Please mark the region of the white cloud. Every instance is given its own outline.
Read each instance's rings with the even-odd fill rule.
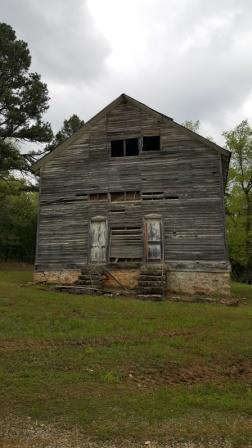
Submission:
[[[20,37],[27,41],[33,57],[33,67],[42,74],[48,85],[52,99],[48,117],[56,130],[64,119],[75,113],[86,120],[122,92],[126,93],[172,117],[179,122],[189,119],[201,121],[204,134],[213,136],[218,141],[222,143],[221,130],[229,129],[244,118],[252,119],[252,63],[251,58],[252,36],[252,4],[250,0],[213,0],[209,2],[202,0],[92,0],[58,0],[41,2],[37,0],[0,0],[2,17],[16,29]]]

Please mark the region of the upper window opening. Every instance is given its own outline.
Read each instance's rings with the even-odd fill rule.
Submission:
[[[145,151],[159,151],[160,149],[160,136],[144,136],[143,139],[143,146],[142,150]]]
[[[111,141],[111,157],[123,157],[124,155],[124,140],[113,140],[115,141]]]
[[[139,152],[138,147],[138,139],[136,138],[132,138],[125,140],[125,155],[128,156],[133,156],[138,155]]]
[[[135,156],[139,154],[139,149],[138,138],[128,138],[130,139],[118,140],[112,140],[111,143],[111,157],[122,157]]]

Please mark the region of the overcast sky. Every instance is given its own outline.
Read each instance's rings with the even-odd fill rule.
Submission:
[[[32,57],[32,70],[37,71],[48,86],[51,100],[47,118],[52,124],[54,132],[60,128],[64,119],[76,112],[85,121],[123,92],[172,117],[178,122],[200,119],[202,135],[212,135],[217,142],[222,143],[221,132],[230,129],[241,120],[247,118],[252,122],[252,0],[0,0],[0,20],[9,24],[17,31],[17,37],[27,41]]]

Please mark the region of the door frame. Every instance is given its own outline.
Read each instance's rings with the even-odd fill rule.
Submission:
[[[87,260],[88,258],[88,264],[93,264],[91,265],[100,264],[107,264],[108,258],[109,237],[108,226],[108,220],[106,216],[96,215],[98,216],[91,217],[89,220],[88,240],[88,255]],[[91,260],[91,249],[92,245],[91,236],[91,228],[92,222],[105,222],[106,226],[106,240],[105,257],[105,261],[104,261],[101,263],[96,262]]]
[[[144,253],[144,261],[147,263],[164,263],[164,236],[163,223],[163,219],[161,214],[151,213],[153,214],[150,214],[144,215],[143,220],[143,233]],[[146,228],[146,222],[151,219],[152,220],[154,219],[159,220],[160,224],[160,235],[161,239],[160,244],[160,254],[161,252],[160,260],[156,259],[157,260],[150,260],[148,257],[148,242]]]

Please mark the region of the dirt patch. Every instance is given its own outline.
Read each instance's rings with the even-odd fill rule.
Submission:
[[[186,337],[190,337],[196,334],[191,332],[185,331],[171,331],[169,332],[161,332],[142,336],[128,335],[89,337],[83,339],[73,340],[37,340],[33,339],[15,340],[14,339],[8,340],[4,340],[0,341],[0,349],[8,350],[22,350],[28,348],[41,348],[64,347],[97,346],[110,346],[116,344],[121,344],[125,343],[130,344],[137,344],[147,342],[156,338],[172,338],[180,336]]]
[[[173,386],[171,385],[186,384],[191,385],[200,383],[217,382],[224,382],[227,378],[230,380],[243,382],[249,385],[252,384],[252,362],[248,360],[246,361],[236,362],[226,366],[215,364],[211,366],[205,365],[196,365],[180,366],[175,363],[168,362],[160,366],[142,367],[138,368],[135,366],[127,367],[127,372],[125,372],[125,377],[128,383],[135,384],[139,387],[142,388],[158,387],[166,385]]]

